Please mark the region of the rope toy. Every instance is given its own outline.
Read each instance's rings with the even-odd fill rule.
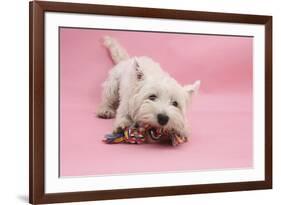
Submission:
[[[127,127],[124,129],[119,129],[111,134],[109,134],[105,135],[105,139],[103,141],[108,144],[116,144],[120,143],[135,144],[140,144],[152,142],[156,142],[161,140],[161,138],[169,138],[173,146],[176,146],[183,143],[187,142],[187,137],[185,136],[181,136],[177,134],[173,131],[167,131],[162,128],[154,128],[149,125],[145,124],[141,126],[137,125],[132,125],[131,127]]]

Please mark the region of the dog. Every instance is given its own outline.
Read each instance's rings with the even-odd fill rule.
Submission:
[[[186,110],[189,106],[194,94],[198,91],[200,84],[200,80],[188,85],[182,86],[166,72],[161,68],[159,63],[146,56],[136,57],[130,57],[126,50],[121,46],[117,40],[109,36],[103,37],[103,44],[108,50],[115,65],[110,71],[107,78],[103,84],[102,101],[97,111],[97,117],[107,119],[116,118],[114,124],[114,130],[123,129],[130,126],[135,123],[145,123],[158,128],[162,128],[165,130],[172,130],[182,136],[190,136],[190,127],[186,115]]]

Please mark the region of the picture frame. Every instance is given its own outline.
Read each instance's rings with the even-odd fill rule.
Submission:
[[[206,193],[266,189],[272,189],[272,16],[208,12],[146,8],[85,4],[39,1],[32,1],[29,5],[29,19],[30,23],[29,42],[30,51],[29,56],[30,68],[29,79],[30,102],[29,107],[30,123],[29,154],[29,202],[32,204],[40,204],[64,202],[71,202],[131,198],[161,196]],[[214,182],[210,183],[188,184],[154,186],[150,186],[134,188],[108,189],[92,190],[84,191],[46,192],[46,184],[48,180],[46,168],[46,163],[48,151],[47,146],[46,132],[52,132],[46,129],[46,101],[48,97],[46,95],[46,63],[49,63],[46,58],[48,46],[46,39],[46,13],[81,15],[98,15],[116,17],[137,18],[165,20],[185,21],[221,23],[238,25],[243,24],[261,26],[264,32],[264,50],[259,51],[263,53],[264,61],[263,67],[264,83],[264,117],[262,120],[264,128],[262,146],[264,150],[262,164],[263,170],[263,180],[246,180],[218,183]]]

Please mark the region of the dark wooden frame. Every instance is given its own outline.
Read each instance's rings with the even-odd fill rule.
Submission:
[[[268,16],[222,13],[206,12],[175,10],[128,7],[110,6],[86,4],[47,2],[34,1],[30,3],[29,7],[30,11],[30,34],[29,38],[30,46],[30,71],[29,75],[30,79],[30,138],[29,159],[30,163],[29,168],[29,201],[34,204],[64,202],[113,199],[143,197],[203,193],[235,191],[245,190],[268,189],[272,188],[272,16]],[[216,184],[194,185],[144,188],[112,190],[46,194],[44,190],[44,100],[45,96],[44,91],[44,13],[48,11],[55,12],[98,14],[118,16],[147,17],[169,19],[196,20],[202,21],[259,24],[265,26],[265,134],[265,181],[260,181],[225,183]]]

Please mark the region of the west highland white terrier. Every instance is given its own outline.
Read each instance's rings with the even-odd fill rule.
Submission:
[[[166,130],[172,130],[182,136],[188,137],[190,133],[190,129],[186,114],[186,110],[190,103],[193,96],[198,90],[201,82],[197,81],[193,84],[182,86],[166,72],[161,68],[159,64],[150,58],[145,56],[137,57],[130,57],[125,49],[120,45],[116,39],[106,36],[104,39],[104,46],[108,49],[113,61],[115,65],[110,71],[106,80],[103,85],[102,101],[97,112],[98,117],[107,119],[116,117],[114,125],[114,130],[128,127],[135,123],[143,123],[148,124],[157,128],[161,127]]]

